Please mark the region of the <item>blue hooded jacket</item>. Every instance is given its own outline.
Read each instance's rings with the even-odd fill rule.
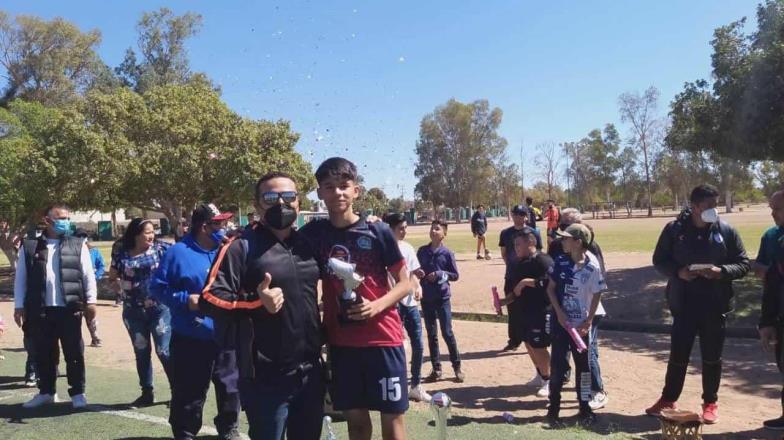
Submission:
[[[213,320],[198,311],[192,311],[188,309],[188,297],[192,294],[200,294],[206,282],[212,264],[218,252],[220,247],[208,251],[199,246],[194,237],[188,234],[179,242],[174,245],[167,251],[149,283],[149,290],[152,296],[170,308],[172,320],[172,331],[180,335],[205,340],[214,340],[214,329]]]

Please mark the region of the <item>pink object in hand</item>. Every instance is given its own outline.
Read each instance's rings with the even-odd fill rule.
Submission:
[[[588,349],[584,341],[575,328],[571,326],[567,326],[567,331],[575,345],[578,352],[581,353],[585,352]]]
[[[498,316],[502,316],[503,314],[501,305],[500,298],[497,288],[497,286],[492,286],[492,288],[493,302],[496,313]]]

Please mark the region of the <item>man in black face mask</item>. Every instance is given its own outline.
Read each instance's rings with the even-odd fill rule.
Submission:
[[[323,412],[324,384],[320,362],[321,332],[316,287],[320,272],[311,244],[292,227],[299,210],[299,198],[293,178],[283,173],[271,173],[261,177],[256,186],[256,210],[261,220],[243,232],[242,236],[222,248],[212,267],[200,300],[201,309],[214,318],[219,341],[223,345],[236,346],[240,375],[239,387],[242,404],[249,423],[249,436],[253,439],[282,439],[284,431],[288,439],[315,439],[320,437]]]

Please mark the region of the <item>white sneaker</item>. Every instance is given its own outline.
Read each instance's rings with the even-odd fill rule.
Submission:
[[[76,409],[84,408],[87,406],[87,402],[85,394],[79,394],[71,397],[72,403],[73,408]]]
[[[49,395],[51,394],[38,394],[28,401],[23,404],[23,408],[30,409],[39,407],[46,404],[56,403],[60,401],[59,400],[57,394]]]
[[[589,403],[589,407],[593,410],[597,410],[602,408],[606,406],[609,400],[607,393],[603,391],[600,391],[593,394],[591,401]]]
[[[549,397],[549,380],[545,380],[541,381],[543,382],[537,393],[536,392],[537,397],[545,398]]]
[[[545,382],[539,374],[537,373],[530,381],[525,384],[525,386],[534,387],[541,387],[544,382]]]
[[[409,399],[419,402],[423,401],[427,403],[431,402],[432,398],[424,389],[420,384],[415,387],[411,387],[409,394]]]

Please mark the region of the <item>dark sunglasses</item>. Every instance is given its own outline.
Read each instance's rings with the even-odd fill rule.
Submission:
[[[276,204],[280,198],[287,204],[293,203],[297,199],[298,193],[294,191],[274,192],[270,191],[262,194],[261,199],[264,203],[269,205]]]

